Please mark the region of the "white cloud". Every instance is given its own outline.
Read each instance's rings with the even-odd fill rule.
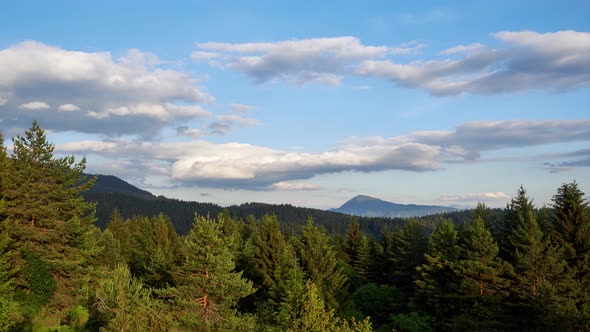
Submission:
[[[479,43],[471,43],[473,44],[465,45],[459,45],[445,50],[439,53],[442,55],[448,55],[460,53],[470,53],[474,52],[481,51],[485,48],[485,46]]]
[[[21,104],[19,107],[19,109],[33,110],[37,110],[48,109],[51,107],[45,102],[35,101],[34,102],[30,102]]]
[[[212,134],[223,135],[231,131],[235,126],[244,127],[256,126],[261,125],[260,121],[254,118],[243,117],[238,115],[230,114],[232,115],[220,115],[216,116],[216,121],[212,122],[208,127],[208,133]]]
[[[319,38],[259,43],[227,43],[215,42],[203,43],[196,45],[202,50],[224,52],[225,56],[223,67],[243,71],[255,81],[260,83],[274,80],[282,80],[297,84],[318,83],[335,85],[339,84],[342,78],[340,73],[347,68],[350,64],[362,59],[382,57],[391,52],[391,48],[384,46],[366,46],[361,44],[358,38],[352,37],[339,37],[335,38]],[[412,45],[409,49],[415,49],[416,45]],[[397,52],[401,52],[401,48],[397,48]]]
[[[397,47],[363,45],[360,40],[354,37],[320,38],[260,43],[203,43],[196,46],[202,50],[223,53],[217,63],[224,68],[236,70],[244,73],[256,82],[283,81],[294,84],[307,84],[311,83],[338,85],[348,76],[361,76],[387,80],[404,87],[423,89],[434,95],[481,94],[494,94],[541,89],[557,92],[575,89],[590,85],[590,32],[564,31],[541,33],[530,31],[501,31],[490,35],[501,43],[498,48],[490,48],[481,43],[454,46],[441,51],[441,55],[454,55],[453,59],[429,59],[406,62],[397,62],[397,55],[417,55],[425,45],[416,41],[403,44]]]
[[[486,192],[482,193],[476,193],[464,195],[455,195],[442,196],[438,199],[442,201],[467,202],[475,202],[498,201],[506,201],[510,200],[510,196],[503,192]]]
[[[0,106],[4,106],[8,101],[8,99],[4,98],[1,96],[0,97]]]
[[[219,56],[219,54],[218,53],[210,52],[196,51],[191,53],[191,57],[193,61],[198,62],[206,60],[210,60]]]
[[[190,137],[195,139],[199,139],[204,136],[205,133],[202,130],[191,128],[187,126],[180,126],[176,128],[176,131],[177,135],[182,136]]]
[[[57,131],[74,130],[80,132],[112,135],[129,134],[138,134],[144,136],[154,136],[164,127],[174,125],[208,116],[209,112],[202,109],[199,104],[211,102],[215,99],[197,85],[197,81],[187,73],[167,68],[155,55],[137,50],[130,50],[120,58],[114,60],[109,52],[88,52],[64,49],[32,41],[28,41],[0,50],[0,94],[11,96],[11,104],[19,105],[41,100],[48,105],[63,105],[59,108],[50,110],[41,114],[21,113],[16,119],[12,107],[3,107],[0,113],[0,118],[6,126],[26,128],[34,117],[46,128]],[[76,112],[69,111],[68,117],[56,116],[56,112],[74,110],[74,106],[79,110]]]
[[[487,151],[556,143],[590,141],[590,120],[554,120],[550,121],[480,121],[460,125],[453,131],[426,131],[411,133],[405,136],[386,138],[381,137],[353,138],[334,149],[312,153],[277,150],[267,147],[236,143],[216,144],[202,140],[190,142],[141,142],[121,139],[105,141],[85,141],[58,145],[57,150],[64,153],[95,154],[111,159],[140,161],[145,169],[134,171],[145,176],[155,173],[166,174],[173,183],[188,186],[193,185],[226,188],[239,188],[265,190],[291,189],[296,190],[305,189],[291,181],[308,179],[318,175],[347,171],[366,172],[376,172],[389,170],[422,171],[436,171],[449,162],[462,162],[479,159],[480,154]],[[590,150],[585,149],[564,154],[561,158],[586,158]],[[469,198],[503,199],[503,195],[496,193],[492,194],[480,193],[478,197],[473,196]],[[188,136],[192,133],[199,137],[200,133],[188,127],[178,127],[177,132]],[[157,168],[154,172],[147,166],[156,164]],[[577,164],[586,164],[585,159],[581,159]]]
[[[63,104],[58,107],[58,111],[63,112],[68,112],[79,111],[80,109],[79,107],[73,104]]]
[[[236,112],[244,112],[254,110],[255,108],[254,106],[242,104],[234,103],[235,104],[231,104],[230,107],[231,111]]]
[[[307,183],[294,183],[283,181],[272,184],[270,187],[275,190],[282,191],[301,191],[318,190],[322,188],[318,186],[313,184]]]

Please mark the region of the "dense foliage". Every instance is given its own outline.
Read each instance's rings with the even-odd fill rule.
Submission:
[[[137,202],[152,200],[151,208],[141,211],[139,202],[124,214],[113,208],[102,230],[95,225],[95,205],[81,198],[95,180],[83,174],[85,160],[76,163],[73,156],[57,158],[42,129],[35,123],[23,136],[16,136],[10,156],[0,143],[0,331],[372,331],[585,331],[590,330],[590,225],[588,203],[575,182],[562,185],[555,194],[552,208],[536,208],[522,186],[505,210],[498,212],[481,205],[473,211],[413,219],[344,219],[336,226],[337,214],[326,213],[327,221],[317,211],[300,220],[302,210],[282,205],[275,214],[259,213],[271,208],[259,203],[206,213],[192,205],[178,203],[178,207],[194,208],[192,222],[182,233],[173,218],[153,210],[174,201],[136,194]],[[121,206],[113,193],[113,207]]]

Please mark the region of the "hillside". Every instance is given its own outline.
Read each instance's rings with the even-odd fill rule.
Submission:
[[[180,200],[168,198],[161,196],[157,197],[146,191],[133,186],[115,176],[107,175],[97,175],[97,184],[88,192],[83,195],[86,200],[97,203],[97,226],[105,228],[113,211],[117,209],[125,219],[135,215],[152,216],[161,213],[169,216],[179,234],[186,234],[191,229],[195,214],[215,216],[224,208],[215,204]],[[358,220],[362,231],[373,236],[378,236],[384,227],[393,228],[407,221],[403,218],[359,217],[334,211],[328,211],[294,206],[287,204],[246,203],[227,207],[231,215],[245,220],[250,216],[259,218],[266,214],[275,214],[281,222],[283,230],[290,232],[297,232],[307,221],[308,217],[313,218],[316,224],[321,225],[331,234],[344,234],[353,220]],[[421,218],[426,224],[431,224],[436,220],[443,218],[461,222],[469,218],[469,212],[459,212],[455,211],[447,214]]]
[[[456,211],[457,209],[452,207],[409,204],[402,204],[394,203],[363,195],[358,195],[348,201],[338,208],[331,210],[333,211],[348,214],[367,217],[407,218],[412,217],[417,217],[442,213]]]

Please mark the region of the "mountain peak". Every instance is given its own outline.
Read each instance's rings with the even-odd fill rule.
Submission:
[[[332,211],[367,217],[388,217],[392,218],[397,217],[415,217],[433,214],[453,211],[458,210],[452,207],[409,204],[402,204],[385,201],[380,199],[365,195],[357,195],[336,209],[332,209]]]

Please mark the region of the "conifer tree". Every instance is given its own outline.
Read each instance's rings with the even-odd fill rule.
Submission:
[[[185,327],[201,331],[216,331],[233,329],[240,320],[251,322],[247,317],[239,317],[235,308],[238,301],[254,292],[251,282],[243,278],[241,272],[234,272],[235,265],[231,248],[231,243],[223,236],[219,220],[196,216],[194,227],[183,241],[181,250],[183,258],[181,264],[174,269],[173,275],[176,287],[161,291],[162,296],[170,299],[173,304],[174,310],[180,318],[181,323]]]
[[[344,244],[343,249],[347,263],[351,266],[353,273],[350,277],[350,287],[352,291],[359,287],[366,282],[369,270],[371,264],[370,249],[368,241],[365,235],[361,231],[358,221],[354,220],[349,227]]]
[[[276,216],[272,216],[264,215],[261,221],[257,222],[246,246],[245,253],[249,268],[246,272],[248,277],[252,280],[257,288],[256,296],[258,304],[265,303],[268,299],[271,305],[276,305],[282,301],[290,287],[298,287],[302,286],[303,278],[302,272],[297,262],[295,251],[291,244],[287,241],[281,232]]]
[[[590,292],[587,291],[590,289],[590,221],[588,203],[584,198],[584,194],[578,187],[576,182],[561,185],[553,199],[554,215],[552,238],[560,245],[564,248],[564,256],[570,270],[573,273],[574,281],[571,286],[572,290],[571,297],[575,302],[575,312],[572,316],[571,321],[574,321],[578,329],[590,329]]]
[[[511,238],[515,228],[520,224],[521,220],[529,218],[529,214],[534,213],[534,207],[532,199],[527,196],[525,188],[521,185],[517,191],[516,197],[513,197],[505,210],[502,226],[501,234],[496,239],[500,248],[500,253],[503,258],[510,261],[514,260],[514,254],[515,250],[513,242]]]
[[[74,156],[58,158],[54,156],[54,145],[48,142],[44,131],[37,122],[33,122],[32,127],[24,135],[13,138],[13,150],[4,167],[5,174],[9,174],[10,181],[4,181],[2,191],[5,202],[6,229],[12,239],[12,247],[15,253],[15,261],[23,267],[17,275],[18,288],[28,299],[43,298],[49,293],[49,289],[43,290],[43,294],[34,294],[32,280],[36,280],[49,271],[50,279],[45,281],[53,285],[55,278],[63,281],[57,284],[60,294],[52,299],[51,307],[65,309],[73,305],[83,288],[79,277],[85,273],[84,268],[88,263],[87,258],[81,249],[84,239],[84,234],[91,231],[94,220],[94,204],[85,202],[81,193],[91,187],[94,181],[83,174],[86,163],[85,158],[76,164]],[[29,303],[34,308],[37,304]]]
[[[391,260],[393,264],[393,279],[394,285],[404,292],[408,298],[412,297],[414,292],[414,282],[417,275],[416,267],[425,263],[425,256],[428,246],[428,239],[425,228],[417,220],[411,219],[406,222],[403,227],[393,231],[393,256]]]
[[[339,301],[345,292],[344,287],[347,280],[342,267],[338,262],[335,249],[331,243],[330,237],[325,230],[313,224],[313,220],[309,219],[307,225],[303,228],[303,232],[301,236],[295,239],[295,248],[300,261],[301,266],[307,278],[316,285],[320,294],[328,309],[337,309],[339,306]]]
[[[456,273],[455,269],[460,257],[461,249],[459,245],[458,233],[452,221],[449,220],[439,223],[429,239],[429,246],[428,253],[425,255],[426,263],[417,268],[418,276],[415,282],[416,288],[416,302],[425,305],[423,309],[435,318],[439,326],[443,329],[449,329],[448,320],[457,310],[456,296],[460,281]]]

